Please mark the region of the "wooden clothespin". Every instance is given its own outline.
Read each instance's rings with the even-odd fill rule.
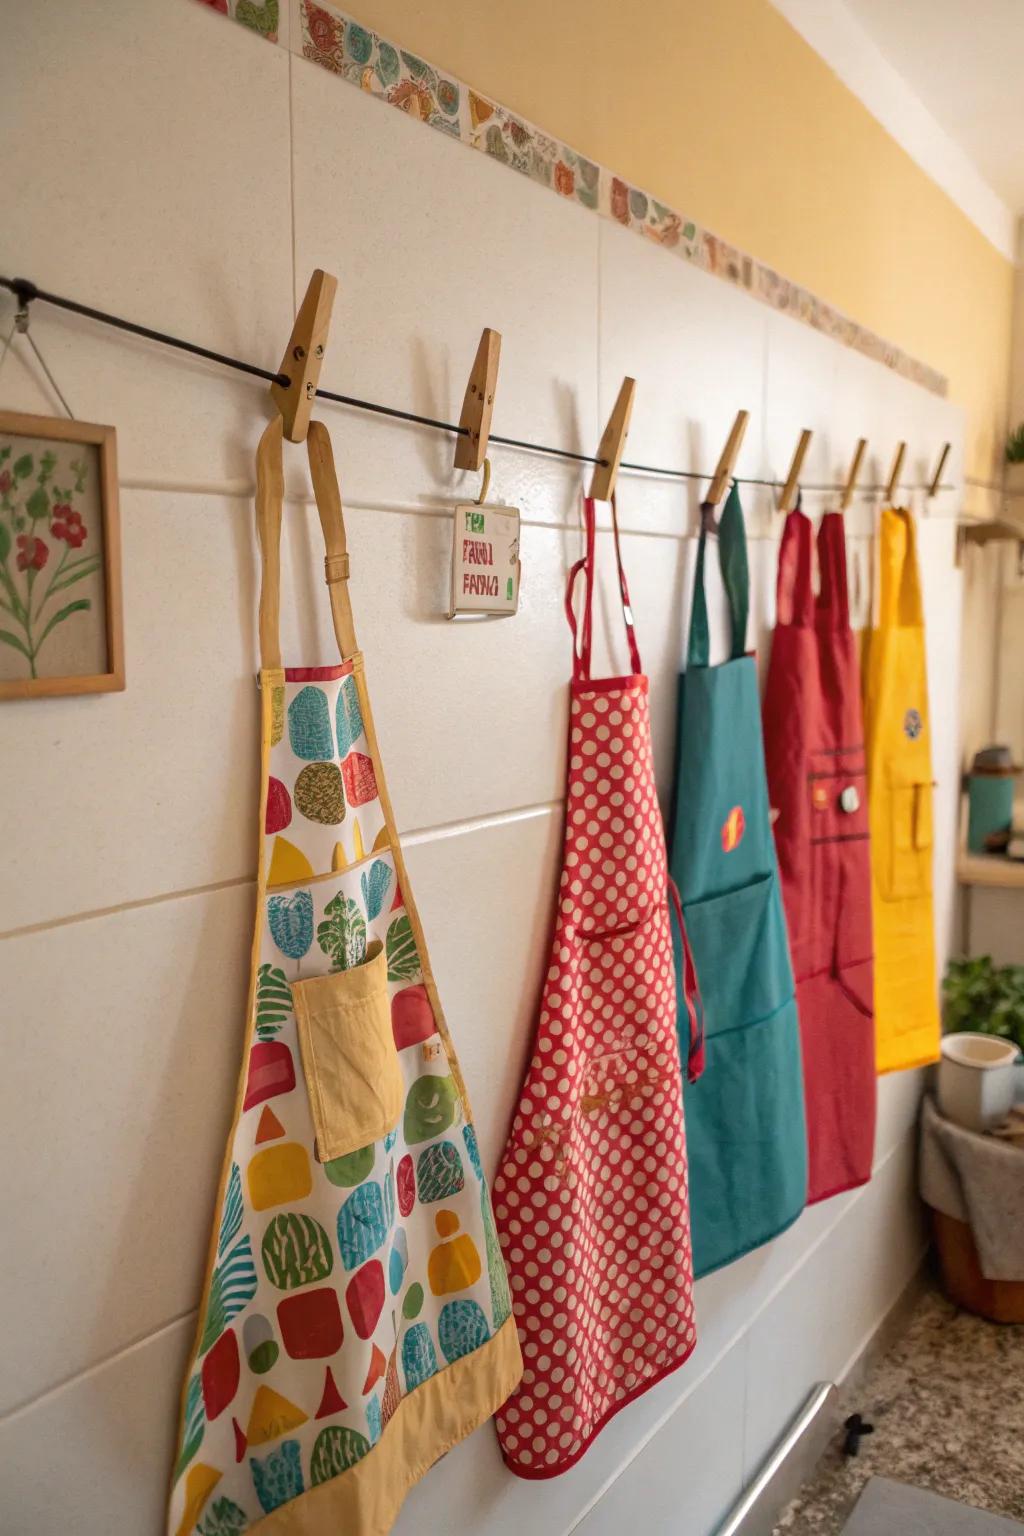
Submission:
[[[852,502],[861,466],[867,445],[867,438],[859,438],[842,493],[840,501],[840,511],[845,514]]]
[[[778,503],[778,512],[785,513],[789,511],[793,500],[794,494],[798,492],[798,483],[803,464],[813,433],[811,429],[802,429]]]
[[[288,346],[278,371],[289,378],[288,387],[276,382],[271,386],[271,395],[283,419],[285,437],[292,442],[303,442],[306,437],[323,361],[337,284],[336,278],[320,269],[315,269],[295,320]]]
[[[714,509],[721,500],[731,479],[749,420],[749,411],[740,409],[737,413],[708,490],[702,502],[702,524],[707,531],[717,532],[717,522],[714,516]]]
[[[945,442],[943,446],[927,492],[929,498],[934,498],[940,490],[942,477],[951,449],[951,442]]]
[[[886,503],[890,506],[894,505],[894,500],[898,486],[907,445],[905,441],[900,441],[897,446],[889,478],[886,485],[885,492]]]
[[[490,478],[490,466],[486,456],[491,426],[501,346],[501,334],[490,328],[483,328],[466,390],[459,422],[461,431],[457,439],[454,461],[455,468],[466,470],[483,470],[485,478],[479,501],[485,500]]]
[[[590,499],[608,501],[614,494],[619,469],[630,424],[636,386],[633,378],[625,377],[600,442],[597,455],[598,460],[591,479],[589,494]]]

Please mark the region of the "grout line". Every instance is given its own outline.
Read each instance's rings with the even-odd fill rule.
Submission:
[[[255,486],[240,481],[187,483],[150,481],[141,479],[121,479],[120,484],[123,490],[186,495],[205,495],[254,499]],[[402,501],[370,501],[348,498],[344,504],[348,510],[393,515],[421,517],[443,521],[449,520],[460,499],[453,494],[451,500],[439,497],[440,505],[434,506]],[[699,530],[685,505],[680,505],[688,526],[675,529],[632,527],[620,521],[620,533],[625,538],[657,539],[684,543],[697,540]],[[747,543],[778,542],[782,531],[782,518],[773,513],[770,517],[747,510]],[[553,531],[575,533],[579,525],[575,522],[521,516],[521,526]],[[289,505],[313,507],[312,493],[285,493],[284,502]],[[847,533],[847,542],[870,541],[874,536],[870,530],[861,531],[851,528]],[[918,518],[924,524],[957,521],[954,516],[927,514]],[[611,529],[598,526],[597,534],[608,534]],[[809,491],[804,496],[811,498],[826,494]]]
[[[686,1388],[640,1440],[630,1447],[621,1464],[605,1481],[565,1530],[564,1536],[571,1536],[616,1482],[696,1390],[724,1361],[729,1354],[750,1335],[753,1325],[836,1230],[846,1217],[872,1190],[877,1176],[917,1133],[912,1126],[902,1140],[895,1143],[873,1167],[871,1181],[850,1193],[850,1197],[839,1213],[790,1267],[722,1347],[698,1377],[687,1383]]]
[[[435,826],[399,834],[403,849],[422,845],[452,837],[457,837],[492,828],[540,818],[550,814],[564,804],[564,796],[553,800],[471,819],[442,823]]]
[[[660,1417],[643,1438],[631,1447],[626,1458],[575,1517],[566,1532],[567,1536],[577,1529],[612,1485],[664,1427],[684,1403],[723,1362],[733,1349],[748,1339],[753,1325],[831,1235],[857,1204],[871,1193],[875,1177],[902,1149],[915,1132],[913,1127],[901,1141],[896,1143],[875,1166],[871,1182],[852,1192],[852,1196],[833,1221],[791,1266],[739,1329],[732,1335],[699,1375],[688,1382],[685,1390]],[[121,1358],[154,1342],[186,1320],[196,1315],[197,1309],[191,1308],[160,1325],[156,1329],[129,1342],[87,1367],[0,1414],[0,1426],[32,1410],[81,1381],[89,1379]]]
[[[107,1368],[121,1358],[150,1345],[184,1321],[196,1317],[198,1308],[191,1308],[160,1325],[154,1330],[138,1337],[123,1345],[89,1366],[55,1383],[33,1397],[26,1399],[0,1414],[0,1427],[4,1426],[45,1403],[80,1382],[85,1381]]]
[[[108,917],[166,903],[255,883],[255,875],[245,875],[194,887],[175,890],[124,902],[97,909],[92,909],[10,929],[0,933],[0,941],[21,938],[54,929]]]
[[[91,909],[10,929],[0,933],[0,941],[21,938],[54,929],[113,916],[166,903],[243,886],[255,884],[255,874],[247,874],[207,884],[155,894],[97,909]],[[563,797],[548,802],[489,813],[475,818],[443,823],[399,833],[402,848],[409,848],[510,824],[535,819],[553,812],[564,803]]]

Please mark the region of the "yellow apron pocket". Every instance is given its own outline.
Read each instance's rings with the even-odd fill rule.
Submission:
[[[367,947],[366,960],[357,967],[291,983],[302,1063],[321,1162],[347,1155],[381,1139],[397,1125],[403,1105],[404,1084],[393,1037],[387,988],[387,962],[380,940]]]
[[[889,801],[889,839],[887,880],[882,894],[888,899],[896,900],[929,894],[932,888],[932,802],[933,786],[931,780],[923,780],[913,771],[893,768],[884,791]]]

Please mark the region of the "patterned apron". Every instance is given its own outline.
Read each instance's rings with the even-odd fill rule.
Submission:
[[[321,423],[310,424],[307,449],[327,551],[325,565],[341,665],[282,669],[278,647],[279,551],[283,488],[281,419],[262,436],[257,459],[257,517],[263,564],[260,616],[262,725],[261,820],[256,924],[243,1065],[224,1167],[193,1356],[187,1373],[168,1524],[171,1536],[327,1536],[384,1536],[410,1487],[448,1449],[493,1413],[519,1380],[522,1359],[464,1086],[440,1007],[388,800],[350,608],[345,533],[329,437]]]
[[[564,853],[551,952],[531,1058],[494,1188],[495,1211],[509,1273],[525,1365],[522,1383],[496,1418],[503,1455],[512,1470],[528,1479],[554,1476],[573,1465],[613,1414],[686,1360],[695,1343],[684,1135],[665,845],[651,755],[647,678],[641,672],[613,505],[612,514],[620,588],[633,673],[623,678],[590,679],[595,504],[584,507],[585,553],[570,573],[565,609],[576,641],[573,589],[581,571],[586,579],[582,621],[571,692]],[[694,1072],[700,1069],[693,966],[689,966],[685,993]]]
[[[685,1086],[695,1275],[704,1275],[769,1240],[797,1218],[806,1198],[806,1139],[799,1035],[793,980],[769,814],[756,661],[745,649],[749,585],[745,532],[738,492],[733,486],[718,524],[719,555],[731,620],[731,659],[716,667],[709,666],[709,632],[704,580],[707,528],[700,535],[686,671],[680,676],[676,789],[670,864],[680,890],[704,1002],[708,1066],[701,1081]]]
[[[824,1199],[870,1179],[874,1144],[876,1089],[872,978],[871,885],[865,758],[856,642],[849,620],[844,520],[838,512],[823,516],[817,538],[820,590],[816,600],[812,580],[814,537],[811,521],[799,510],[787,516],[778,560],[777,610],[764,705],[765,752],[771,805],[779,812],[774,830],[797,993],[802,1049],[808,1138],[808,1203]]]
[[[936,976],[932,890],[932,780],[923,611],[917,566],[914,519],[908,510],[885,509],[880,516],[880,622],[869,638],[865,683],[865,707],[873,895],[877,1069],[880,1073],[923,1065],[939,1058],[940,1028]]]

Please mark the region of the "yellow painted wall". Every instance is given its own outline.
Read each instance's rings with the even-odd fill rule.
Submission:
[[[967,408],[967,473],[987,480],[996,476],[1005,433],[1010,367],[1013,267],[917,166],[767,0],[646,0],[625,8],[618,0],[441,0],[351,0],[357,18],[471,84],[799,283],[950,377],[950,398]]]

